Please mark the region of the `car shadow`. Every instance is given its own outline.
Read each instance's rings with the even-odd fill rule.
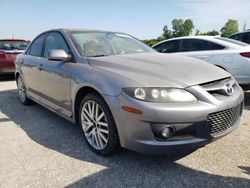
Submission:
[[[250,110],[250,91],[244,93],[245,97],[245,102],[244,100],[245,104],[245,108],[246,110]]]
[[[104,157],[97,155],[90,150],[85,143],[81,129],[42,107],[36,104],[29,106],[23,106],[18,99],[16,90],[9,90],[5,91],[1,91],[0,94],[1,99],[0,106],[1,112],[6,116],[4,121],[13,121],[15,124],[20,126],[32,140],[47,148],[76,159],[89,162],[107,167],[106,168],[96,173],[81,179],[67,186],[68,187],[155,187],[250,187],[250,180],[246,178],[232,177],[217,175],[190,168],[176,162],[171,161],[163,156],[149,156],[125,150],[123,150],[109,157]],[[239,167],[243,171],[249,173],[249,167]],[[18,115],[16,112],[14,109],[18,109]],[[201,158],[200,160],[205,160]]]
[[[14,74],[7,74],[5,75],[0,75],[0,82],[11,81],[15,80],[15,78]]]

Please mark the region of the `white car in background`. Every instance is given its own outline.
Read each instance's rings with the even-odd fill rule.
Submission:
[[[238,82],[239,84],[244,85],[250,85],[250,45],[232,39],[215,36],[188,36],[186,37],[182,37],[166,40],[159,43],[152,47],[159,52],[164,53],[173,53],[192,57],[200,59],[208,62],[222,68],[232,74]]]

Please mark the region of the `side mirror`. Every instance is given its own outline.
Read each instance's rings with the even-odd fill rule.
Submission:
[[[48,58],[49,60],[64,61],[69,61],[70,59],[70,55],[65,52],[64,50],[60,49],[56,50],[50,50],[48,54]]]

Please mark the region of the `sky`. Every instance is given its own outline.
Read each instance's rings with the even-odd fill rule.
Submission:
[[[213,29],[220,30],[229,18],[238,20],[240,30],[244,29],[242,28],[245,20],[248,28],[250,28],[250,0],[160,0],[72,0],[0,0],[0,38],[9,38],[13,35],[16,38],[22,38],[32,40],[35,36],[44,31],[56,28],[78,28],[99,29],[124,32],[128,33],[140,39],[145,39],[156,38],[161,35],[164,25],[168,25],[171,29],[171,21],[176,18],[188,19],[192,19],[194,23],[195,29],[199,29],[202,32],[213,30]]]

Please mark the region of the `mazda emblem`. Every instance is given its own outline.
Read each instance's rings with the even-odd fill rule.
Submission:
[[[227,95],[232,95],[234,91],[233,87],[230,83],[226,83],[228,84],[225,84],[224,89]]]

